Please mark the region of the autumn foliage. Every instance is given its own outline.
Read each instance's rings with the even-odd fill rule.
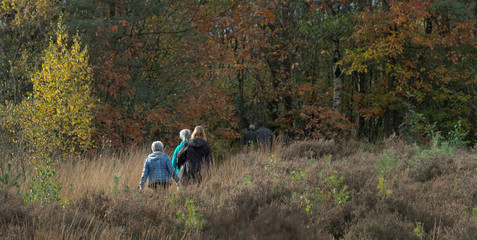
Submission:
[[[126,239],[401,239],[474,239],[477,233],[476,149],[477,133],[477,1],[471,0],[132,0],[1,0],[0,5],[0,236],[7,238]],[[136,189],[152,141],[159,140],[165,144],[164,151],[170,155],[180,141],[179,133],[183,128],[193,129],[197,124],[204,127],[216,164],[210,167],[201,184],[170,188],[158,194]],[[271,129],[276,137],[272,147],[264,149],[256,143],[245,149],[240,138],[250,124]]]
[[[91,121],[93,117],[92,112],[94,101],[90,95],[91,69],[88,63],[88,54],[87,49],[80,46],[79,36],[75,36],[72,43],[68,43],[69,39],[64,27],[61,22],[57,24],[56,36],[50,40],[49,46],[44,52],[41,69],[32,75],[33,91],[19,106],[9,105],[6,112],[10,114],[4,123],[10,130],[18,130],[17,134],[13,135],[13,141],[26,147],[27,151],[34,154],[29,157],[48,157],[55,155],[79,154],[92,147],[91,139],[92,129]]]
[[[293,139],[322,138],[341,141],[353,137],[373,142],[395,133],[413,142],[426,142],[436,131],[448,139],[459,122],[459,131],[465,132],[468,146],[475,144],[476,132],[476,10],[475,2],[465,0],[453,1],[440,0],[382,1],[307,1],[220,0],[214,1],[148,1],[140,4],[135,0],[102,1],[75,0],[71,1],[4,1],[0,13],[2,47],[0,51],[1,69],[2,134],[11,140],[30,139],[46,151],[71,152],[104,149],[126,149],[160,139],[172,147],[178,143],[177,134],[183,128],[192,128],[199,124],[204,126],[216,151],[222,151],[236,141],[249,124],[268,127],[276,133]],[[56,23],[61,19],[65,27],[56,45],[57,56],[53,58],[52,45],[48,46],[48,36],[56,36]],[[53,138],[62,144],[47,144],[45,140]],[[20,109],[28,109],[28,117],[19,114]]]
[[[455,116],[463,117],[467,130],[475,129],[472,123],[476,108],[469,89],[475,79],[475,71],[469,64],[475,60],[475,54],[464,49],[475,48],[475,40],[476,22],[471,13],[463,9],[470,5],[460,2],[453,3],[437,1],[433,2],[417,0],[413,1],[392,1],[388,8],[373,11],[367,10],[362,12],[358,17],[358,24],[355,32],[350,38],[356,44],[346,59],[350,66],[348,74],[357,76],[360,87],[359,93],[355,95],[355,107],[365,119],[369,120],[377,117],[402,119],[401,121],[389,120],[388,129],[396,131],[398,127],[405,118],[405,114],[410,105],[417,107],[419,112],[425,113],[429,123],[438,122],[441,130],[451,127],[455,124]],[[377,73],[384,73],[379,76],[371,77]],[[436,112],[429,109],[442,109]],[[466,32],[461,31],[465,28]]]

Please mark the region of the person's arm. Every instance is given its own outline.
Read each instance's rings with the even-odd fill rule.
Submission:
[[[172,166],[176,169],[176,173],[180,172],[179,171],[179,168],[177,162],[177,160],[178,154],[180,150],[184,143],[184,141],[182,141],[176,148],[173,154],[172,159]]]
[[[144,187],[144,185],[149,175],[149,167],[147,163],[148,163],[146,158],[145,162],[141,178],[139,186],[140,189],[143,189]]]
[[[177,183],[179,180],[179,178],[174,167],[172,165],[170,160],[168,160],[167,163],[167,171],[168,169],[169,176],[173,176],[174,179]]]
[[[208,153],[206,157],[206,158],[208,165],[213,165],[213,160],[212,151],[209,144],[207,142],[207,149]]]
[[[187,158],[187,148],[189,143],[187,142],[185,142],[183,146],[181,148],[177,156],[177,165],[179,169],[185,162]]]

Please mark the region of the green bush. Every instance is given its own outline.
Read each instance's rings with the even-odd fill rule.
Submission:
[[[12,171],[11,169],[12,165],[10,162],[7,164],[7,168],[5,172],[1,175],[0,176],[0,182],[4,184],[7,187],[16,187],[17,191],[18,194],[20,185],[18,182],[19,177],[21,176],[21,172],[19,172],[15,175],[14,173],[12,176]]]
[[[454,129],[448,133],[447,142],[452,146],[458,147],[462,147],[466,146],[471,142],[466,140],[465,140],[468,134],[468,132],[463,130],[462,123],[462,119],[459,119],[455,126],[454,124]]]
[[[62,205],[67,205],[70,201],[68,197],[64,196],[64,192],[62,188],[62,184],[57,182],[55,178],[56,171],[50,167],[51,161],[52,160],[48,160],[44,166],[37,165],[35,169],[36,175],[32,179],[32,184],[29,189],[29,190],[25,196],[25,202],[37,201],[43,203],[58,203]]]
[[[378,166],[376,166],[376,170],[379,176],[383,176],[388,172],[395,168],[398,165],[399,161],[399,155],[395,155],[393,149],[387,150],[389,151],[384,150],[382,155],[378,160]]]

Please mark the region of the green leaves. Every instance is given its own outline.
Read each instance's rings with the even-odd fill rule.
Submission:
[[[376,168],[376,171],[379,176],[384,176],[390,172],[391,171],[396,169],[397,168],[400,161],[399,159],[399,155],[395,154],[393,149],[392,148],[388,151],[383,151],[383,152],[382,156],[378,159],[378,165],[374,168]]]
[[[325,178],[324,182],[327,186],[331,188],[331,192],[330,190],[326,195],[331,196],[334,201],[339,205],[343,204],[344,203],[348,200],[349,200],[349,195],[348,186],[342,184],[344,180],[344,176],[342,176],[338,177],[338,174],[335,170],[329,177]]]
[[[63,194],[65,194],[61,183],[58,183],[56,179],[54,179],[56,171],[50,167],[51,161],[52,160],[48,160],[44,166],[37,165],[35,169],[36,175],[32,179],[32,184],[29,189],[24,198],[25,202],[37,201],[43,203],[58,203],[62,205],[65,205],[69,203],[69,198]]]
[[[0,175],[0,182],[4,184],[4,185],[8,187],[12,187],[12,186],[17,188],[17,192],[19,192],[19,188],[20,184],[18,183],[18,179],[21,175],[21,172],[18,172],[16,175],[12,173],[11,166],[12,168],[12,164],[10,162],[7,164],[7,168],[6,171],[4,171],[3,175]]]

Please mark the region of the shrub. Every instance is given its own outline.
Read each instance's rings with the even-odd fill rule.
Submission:
[[[44,166],[37,165],[35,169],[36,175],[32,179],[32,184],[29,189],[25,197],[25,202],[37,201],[43,203],[59,203],[64,205],[68,204],[70,200],[65,196],[62,188],[62,184],[58,183],[56,179],[54,179],[56,172],[54,169],[50,168],[51,160],[48,160]]]
[[[436,154],[439,150],[428,148],[429,152],[418,151],[393,139],[371,151],[363,149],[335,160],[330,154],[316,159],[310,155],[285,161],[280,154],[291,149],[272,152],[252,150],[226,160],[214,166],[199,185],[192,185],[155,192],[147,190],[139,192],[127,187],[136,185],[143,157],[137,163],[138,171],[136,179],[124,181],[132,165],[124,165],[127,171],[120,170],[123,164],[118,165],[112,161],[104,161],[100,164],[116,166],[115,170],[94,180],[104,182],[101,186],[112,188],[106,191],[88,186],[96,183],[86,180],[84,188],[90,192],[78,194],[66,208],[57,203],[44,204],[35,201],[24,203],[18,196],[0,188],[0,236],[7,238],[46,238],[57,237],[71,239],[117,239],[160,239],[164,238],[179,239],[409,239],[471,239],[476,233],[477,205],[476,176],[477,163],[469,151],[456,151],[453,156]],[[99,166],[85,161],[81,172],[86,172]],[[380,176],[382,193],[392,186],[392,194],[380,194],[377,186]],[[119,189],[118,180],[119,173],[126,187]],[[64,168],[60,165],[61,173],[67,175]]]
[[[352,226],[350,228],[344,237],[346,239],[352,240],[354,239],[358,240],[365,239],[372,240],[374,239],[379,240],[383,239],[410,240],[414,239],[418,240],[419,238],[414,232],[414,224],[401,218],[399,215],[385,211],[377,209],[365,217],[358,220],[358,222]]]
[[[289,146],[281,151],[281,157],[285,160],[297,159],[304,158],[318,158],[327,155],[331,155],[337,158],[349,155],[355,150],[357,143],[352,141],[346,142],[339,144],[331,140],[314,140],[310,141],[305,141],[294,143]]]
[[[410,177],[416,181],[425,182],[430,180],[441,175],[445,172],[450,170],[449,168],[451,163],[451,159],[443,155],[436,155],[428,157],[420,158],[415,161],[415,166],[409,170]]]
[[[347,203],[341,205],[337,205],[333,202],[325,202],[321,206],[321,211],[315,215],[318,217],[318,222],[320,225],[320,229],[325,232],[332,235],[336,239],[341,239],[345,234],[349,226],[353,220],[352,205]]]
[[[468,145],[470,142],[471,141],[467,141],[466,138],[468,134],[468,132],[463,130],[462,123],[462,119],[459,119],[455,126],[454,124],[454,129],[449,132],[447,138],[448,143],[452,146],[460,147],[464,147]]]
[[[378,175],[383,176],[388,173],[388,172],[393,170],[398,166],[399,162],[399,155],[395,155],[393,148],[392,148],[388,151],[384,150],[382,155],[378,159],[378,165],[375,167]]]
[[[17,193],[18,195],[20,191],[19,189],[20,185],[18,181],[19,177],[21,176],[21,172],[12,175],[12,171],[11,169],[12,165],[10,162],[7,164],[7,168],[1,176],[0,174],[0,182],[5,186],[8,188],[10,187],[14,187],[17,189]]]
[[[237,233],[233,238],[242,239],[268,239],[272,240],[279,239],[332,239],[331,235],[324,233],[318,233],[314,231],[312,223],[307,220],[307,216],[301,212],[297,211],[284,204],[277,202],[273,202],[268,205],[261,207],[257,213],[257,216],[249,222],[245,222]]]
[[[467,218],[461,220],[455,224],[455,226],[449,234],[444,233],[443,239],[447,238],[448,239],[470,240],[474,240],[476,238],[477,228],[477,219],[475,218]]]

